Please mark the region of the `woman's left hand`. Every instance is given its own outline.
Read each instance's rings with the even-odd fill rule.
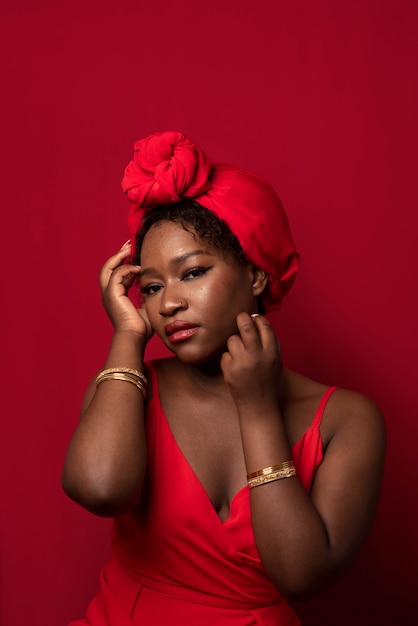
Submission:
[[[246,313],[240,313],[237,317],[237,325],[239,334],[230,336],[227,343],[228,351],[224,353],[221,359],[221,366],[225,380],[229,387],[233,398],[238,410],[242,407],[248,408],[256,405],[259,411],[261,406],[266,409],[277,408],[278,398],[278,388],[282,367],[280,347],[271,324],[264,316],[257,315],[253,317]]]

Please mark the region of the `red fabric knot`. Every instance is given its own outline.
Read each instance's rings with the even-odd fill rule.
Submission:
[[[131,203],[128,219],[128,226],[134,252],[135,236],[145,212],[153,207],[170,205],[186,197],[192,198],[224,220],[240,242],[247,259],[268,273],[269,282],[262,296],[265,313],[280,308],[283,296],[288,292],[292,285],[299,266],[299,255],[295,247],[285,211],[273,187],[263,178],[252,172],[231,165],[213,162],[201,148],[183,134],[174,130],[156,133],[136,142],[134,157],[125,170],[121,186]]]
[[[154,134],[144,139],[137,141],[134,146],[134,157],[125,170],[122,187],[131,202],[143,208],[150,208],[160,205],[166,205],[186,197],[195,197],[207,191],[210,187],[209,177],[212,165],[211,159],[195,144],[182,133],[174,131],[167,131]]]

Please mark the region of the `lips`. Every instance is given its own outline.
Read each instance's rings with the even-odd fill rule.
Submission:
[[[192,323],[179,320],[168,324],[165,328],[165,332],[168,339],[171,343],[177,343],[186,340],[197,332],[199,327]]]

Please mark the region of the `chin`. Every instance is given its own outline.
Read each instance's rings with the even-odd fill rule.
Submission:
[[[203,350],[191,345],[186,345],[186,342],[175,346],[169,345],[166,347],[181,361],[186,364],[192,365],[215,364],[219,364],[221,358],[226,349],[226,345],[216,350]]]

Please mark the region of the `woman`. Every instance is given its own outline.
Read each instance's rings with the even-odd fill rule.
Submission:
[[[102,570],[100,591],[89,606],[85,619],[73,624],[110,625],[185,625],[290,626],[300,622],[284,598],[301,598],[318,592],[345,570],[359,550],[371,526],[378,500],[384,460],[385,436],[382,416],[374,403],[359,394],[323,385],[282,367],[279,344],[265,314],[279,308],[294,279],[299,262],[283,207],[269,183],[252,173],[211,161],[198,146],[179,132],[158,133],[136,143],[134,160],[126,168],[122,186],[132,204],[129,216],[130,240],[104,265],[100,278],[104,305],[115,329],[107,362],[87,391],[79,424],[68,449],[62,484],[70,497],[95,514],[115,517],[111,562]],[[155,331],[174,356],[144,363],[146,344]],[[127,294],[131,286],[139,282],[142,304],[138,310]]]

